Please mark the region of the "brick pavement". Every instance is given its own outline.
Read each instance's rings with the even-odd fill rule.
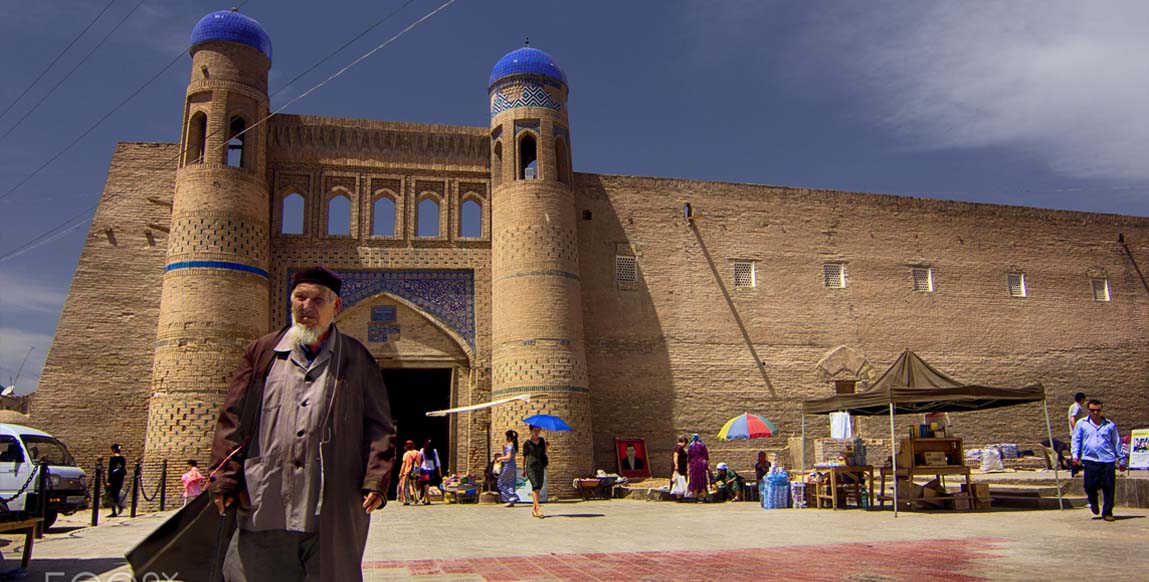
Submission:
[[[1060,511],[997,511],[961,513],[903,513],[895,520],[890,512],[811,510],[763,510],[751,503],[685,504],[613,500],[545,505],[548,519],[532,519],[528,506],[511,509],[490,505],[409,507],[391,505],[375,516],[363,566],[366,581],[421,580],[429,582],[485,581],[668,580],[722,579],[896,581],[925,580],[1078,580],[1081,572],[1094,571],[1116,580],[1136,579],[1137,572],[1149,571],[1149,559],[1138,552],[1149,535],[1149,510],[1120,508],[1116,524],[1093,519],[1086,509]],[[66,518],[36,546],[28,581],[72,581],[83,570],[99,574],[99,580],[127,580],[121,554],[158,525],[164,516],[148,515],[136,519],[104,520],[98,528],[86,528],[78,516]],[[9,537],[3,553],[11,559],[20,550],[17,539]]]

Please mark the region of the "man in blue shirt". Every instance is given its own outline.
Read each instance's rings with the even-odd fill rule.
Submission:
[[[1078,421],[1074,428],[1071,447],[1073,464],[1077,466],[1084,465],[1084,488],[1089,499],[1091,511],[1095,515],[1099,514],[1098,497],[1098,488],[1103,493],[1104,503],[1100,510],[1105,521],[1116,521],[1112,513],[1115,484],[1115,467],[1121,461],[1120,452],[1120,438],[1116,425],[1102,416],[1102,403],[1098,400],[1090,400],[1087,405],[1088,416]]]

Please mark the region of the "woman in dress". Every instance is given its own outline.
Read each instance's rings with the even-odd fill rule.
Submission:
[[[686,488],[686,479],[688,472],[687,445],[688,441],[686,437],[680,436],[674,449],[673,454],[672,476],[671,483],[671,494],[677,497],[681,497],[685,492]]]
[[[767,459],[765,451],[759,451],[757,461],[754,467],[756,475],[756,482],[760,482],[765,475],[769,473],[772,464]]]
[[[417,487],[419,467],[421,463],[421,452],[416,449],[412,440],[407,440],[404,444],[404,452],[398,481],[396,498],[405,505],[410,505],[418,491]]]
[[[524,445],[523,450],[525,465],[525,473],[531,485],[532,507],[532,515],[537,518],[544,518],[539,502],[539,497],[544,481],[544,472],[549,462],[547,455],[547,443],[541,436],[541,428],[537,426],[529,425],[530,437]]]
[[[112,444],[110,448],[112,454],[109,458],[108,465],[107,490],[109,501],[112,506],[112,513],[107,517],[115,517],[125,510],[121,498],[121,492],[126,475],[126,458],[121,454],[122,448],[120,444]]]
[[[426,505],[430,505],[429,488],[433,485],[438,486],[442,481],[442,470],[437,451],[433,448],[431,439],[426,437],[421,453],[421,460],[419,481],[421,488],[422,503]]]
[[[709,482],[709,460],[708,449],[702,442],[699,434],[692,434],[691,442],[687,450],[689,476],[687,496],[696,498],[698,500],[704,499],[708,494]]]
[[[498,474],[497,486],[500,494],[501,501],[505,502],[507,507],[514,507],[515,503],[519,500],[515,490],[517,475],[517,469],[515,459],[519,447],[517,431],[507,430],[505,434],[506,441],[501,454],[495,456],[495,462],[501,464]]]

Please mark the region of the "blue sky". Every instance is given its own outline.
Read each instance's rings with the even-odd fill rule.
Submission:
[[[288,113],[487,126],[486,82],[491,65],[529,35],[532,45],[551,53],[569,74],[573,158],[576,171],[814,187],[1149,216],[1149,34],[1149,3],[1135,1],[926,2],[909,0],[825,1],[651,1],[459,0],[333,82],[289,107]],[[110,0],[7,0],[0,24],[0,111],[12,107],[0,120],[0,258],[98,202],[114,145],[120,141],[176,141],[190,61],[186,54],[188,34],[201,16],[237,4],[203,0],[112,0],[110,7],[22,100],[14,101]],[[263,23],[274,43],[273,108],[282,105],[441,4],[444,0],[337,1],[249,0],[241,10]],[[0,260],[0,384],[8,385],[31,347],[32,352],[18,382],[21,393],[34,389],[89,226],[82,220],[78,227],[20,256]],[[180,54],[179,62],[37,176],[27,177]],[[383,16],[401,8],[394,17],[290,87],[287,82]],[[82,65],[77,63],[123,19],[123,23]],[[59,89],[28,113],[59,82]]]

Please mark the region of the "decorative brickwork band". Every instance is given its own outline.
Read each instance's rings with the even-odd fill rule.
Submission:
[[[179,269],[196,268],[224,269],[240,271],[254,274],[266,279],[270,278],[267,271],[253,266],[237,263],[218,261],[183,261],[167,265],[164,269],[165,273]]]
[[[575,386],[523,386],[521,387],[511,387],[492,390],[492,397],[515,395],[517,394],[530,393],[559,392],[580,393],[590,393],[589,389],[585,387]]]
[[[493,281],[497,282],[513,278],[524,277],[553,276],[569,278],[576,280],[581,280],[578,274],[565,271],[555,270],[538,270],[536,271],[524,271],[511,273],[500,276]]]

